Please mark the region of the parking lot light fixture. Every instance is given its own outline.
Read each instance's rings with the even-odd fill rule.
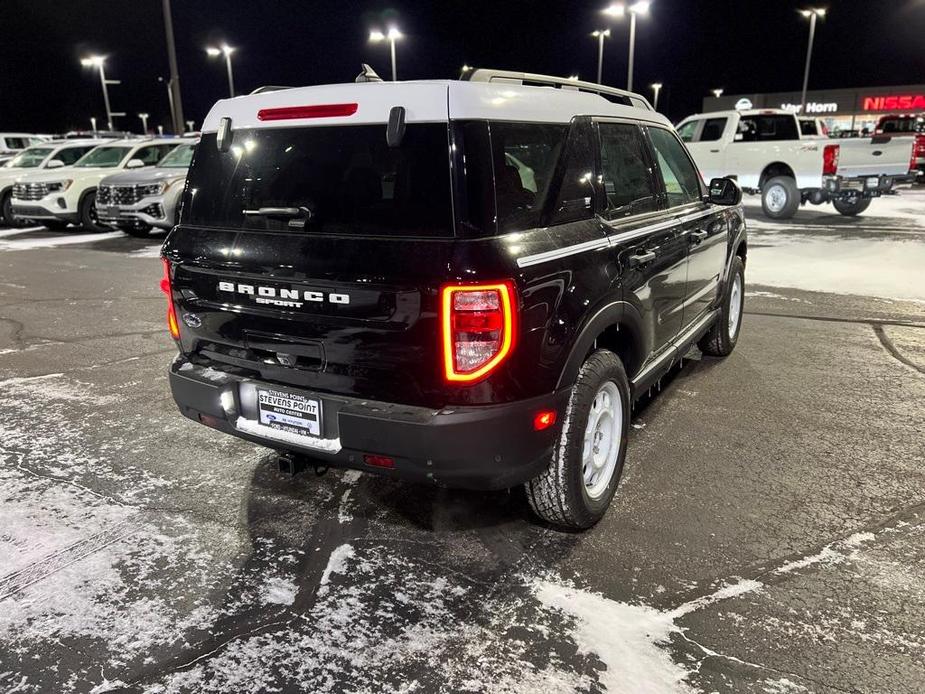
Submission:
[[[724,88],[718,88],[716,89],[712,89],[711,91],[716,98],[720,98],[724,92]]]
[[[804,18],[809,19],[810,23],[809,35],[801,97],[800,114],[805,113],[808,82],[813,44],[817,19],[824,18],[826,14],[826,8],[807,8],[799,11]]]
[[[604,40],[610,37],[611,33],[610,29],[596,30],[591,33],[591,36],[595,37],[598,41],[598,53],[597,76],[597,83],[602,85],[602,66],[603,54]]]
[[[603,13],[611,17],[617,18],[621,18],[625,16],[626,10],[626,6],[622,3],[613,3],[603,10]]]
[[[224,55],[225,59],[227,75],[228,79],[229,91],[231,97],[235,96],[233,73],[231,57],[232,53],[237,49],[229,46],[228,44],[224,44],[220,47],[210,46],[206,48],[207,56],[216,58]]]
[[[663,85],[660,83],[654,83],[649,86],[653,89],[654,94],[653,101],[653,109],[657,111],[658,107],[658,103],[660,91]]]
[[[392,81],[397,81],[396,54],[396,42],[404,37],[401,31],[397,27],[393,26],[388,28],[387,33],[377,30],[371,30],[369,36],[370,42],[377,43],[388,40],[390,46],[390,50],[392,77]]]
[[[149,114],[145,112],[136,114],[141,119],[142,123],[142,134],[147,134],[148,130],[147,124],[149,116]]]
[[[83,67],[94,68],[98,70],[103,93],[107,120],[107,126],[109,130],[113,130],[113,113],[110,106],[110,102],[108,92],[108,84],[118,84],[118,80],[107,80],[105,74],[105,56],[93,55],[81,59],[80,62]]]

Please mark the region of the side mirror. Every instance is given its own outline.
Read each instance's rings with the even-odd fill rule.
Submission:
[[[736,181],[730,178],[715,178],[710,181],[708,199],[710,203],[727,206],[734,206],[740,204],[742,200],[742,192]]]
[[[133,158],[128,161],[125,168],[131,169],[142,168],[146,166],[145,162],[142,160],[137,158]]]
[[[62,160],[58,159],[53,159],[46,163],[45,168],[50,169],[55,169],[60,168],[65,166],[65,164]]]

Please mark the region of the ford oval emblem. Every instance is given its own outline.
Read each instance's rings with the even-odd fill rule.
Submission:
[[[192,328],[199,328],[202,324],[202,320],[198,315],[191,313],[184,313],[182,318],[185,324]]]

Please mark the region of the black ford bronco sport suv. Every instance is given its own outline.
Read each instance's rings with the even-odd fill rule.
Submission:
[[[180,219],[163,248],[169,327],[180,352],[169,371],[172,393],[183,415],[232,435],[329,466],[351,468],[446,486],[494,489],[523,485],[537,515],[563,528],[589,528],[604,515],[622,473],[632,403],[695,343],[708,355],[727,356],[737,343],[743,306],[746,242],[740,192],[732,180],[716,178],[707,189],[670,123],[638,95],[582,82],[522,73],[476,70],[460,81],[374,82],[269,91],[217,103],[207,118],[186,184]]]

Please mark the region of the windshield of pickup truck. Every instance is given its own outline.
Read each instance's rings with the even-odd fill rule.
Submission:
[[[53,148],[46,148],[34,147],[26,150],[15,157],[8,165],[11,168],[37,168],[53,150]]]
[[[195,145],[190,144],[177,147],[164,157],[157,163],[157,167],[162,168],[189,168],[195,149]]]
[[[386,138],[386,123],[370,125],[243,129],[234,131],[230,151],[219,152],[214,133],[203,136],[188,178],[188,190],[181,223],[206,227],[336,234],[440,236],[452,235],[452,207],[450,197],[450,162],[447,124],[409,124],[399,146],[389,147]],[[261,210],[285,208],[289,213],[274,215]]]
[[[91,167],[112,168],[118,166],[131,149],[126,147],[100,146],[92,150],[74,164],[75,167],[87,168]]]

